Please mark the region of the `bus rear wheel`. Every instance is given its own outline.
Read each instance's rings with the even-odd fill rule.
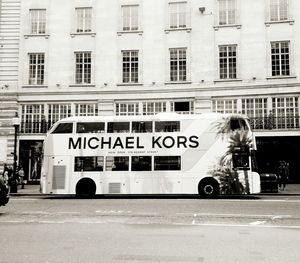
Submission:
[[[83,178],[77,183],[76,188],[76,197],[83,198],[91,198],[95,196],[96,192],[96,185],[94,181],[92,179],[88,178]]]
[[[206,198],[216,198],[219,194],[220,190],[219,188],[219,184],[215,179],[209,178],[208,178],[201,180],[198,186],[198,191],[201,197]]]

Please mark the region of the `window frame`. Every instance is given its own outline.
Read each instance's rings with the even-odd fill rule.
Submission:
[[[45,84],[45,78],[46,60],[46,56],[44,52],[31,52],[33,53],[28,53],[28,84],[31,85],[40,86]],[[35,63],[30,63],[33,61],[35,61]],[[42,61],[42,63],[39,63],[39,61]]]
[[[186,47],[182,47],[184,48],[170,48],[169,51],[169,80],[171,83],[182,82],[187,82],[188,76],[188,51]],[[181,58],[181,56],[180,52],[184,52],[184,57]],[[175,53],[171,54],[173,53],[171,52],[176,52],[176,55]],[[175,54],[174,58],[173,54]]]
[[[29,28],[30,35],[45,35],[47,31],[47,12],[46,8],[33,8],[29,9],[29,22],[30,30]],[[33,23],[36,23],[36,27],[34,31],[33,29]],[[37,17],[38,18],[33,18],[34,12]],[[41,30],[42,28],[42,32]]]
[[[121,66],[122,72],[122,77],[121,75],[122,84],[138,84],[140,79],[140,54],[139,50],[122,50],[121,52],[122,68]],[[125,71],[126,68],[128,68],[128,71]],[[124,56],[127,54],[128,52],[128,56]],[[128,58],[127,62],[126,58]],[[128,76],[125,75],[128,74]],[[125,66],[128,65],[127,67]]]
[[[75,7],[75,34],[91,34],[93,31],[93,8],[91,7]],[[82,17],[79,17],[81,10],[82,12]],[[80,31],[80,26],[82,26],[82,31]]]
[[[121,5],[121,31],[124,32],[136,32],[140,30],[140,8],[139,4],[128,4],[124,5]],[[127,20],[126,22],[128,22],[128,26],[126,28],[125,26],[125,20]],[[129,16],[124,12],[128,10],[129,12]],[[134,12],[135,10],[137,14],[135,15],[134,16]]]
[[[237,22],[238,16],[237,11],[238,13],[238,0],[217,0],[218,10],[218,21],[217,25],[222,27],[223,26],[234,26],[238,24]],[[230,14],[229,14],[231,10],[235,10],[234,11],[233,21],[229,21]],[[230,1],[234,1],[234,9],[230,9],[229,8],[229,3]],[[225,19],[223,23],[221,23],[221,12],[225,13]],[[221,6],[221,3],[225,4],[225,6]],[[222,8],[225,7],[224,9]]]
[[[288,41],[271,41],[270,44],[270,63],[271,67],[270,69],[271,77],[275,78],[278,77],[288,77],[292,76],[292,72],[291,61],[292,57],[291,56],[291,42],[287,40]],[[277,65],[273,66],[273,62],[275,62],[273,59],[273,58],[276,54],[279,58],[279,68],[277,71],[279,70],[279,74],[274,73],[274,72],[273,68]],[[288,62],[287,68],[288,74],[283,74],[283,66],[282,62],[287,59],[282,59],[282,56],[283,54],[288,55],[287,63]],[[282,44],[287,44],[288,46],[288,53],[283,53],[281,52],[282,48]],[[274,44],[279,44],[279,53],[273,53],[273,49],[272,45],[276,45]]]
[[[75,65],[74,70],[74,79],[75,85],[88,85],[92,84],[92,75],[93,71],[92,64],[93,60],[92,55],[92,51],[75,51],[74,54]],[[85,62],[86,59],[89,59],[89,61]],[[81,58],[80,58],[76,56],[80,56],[81,54]],[[85,57],[88,56],[87,58]]]
[[[237,80],[238,78],[238,45],[236,44],[226,44],[224,45],[219,45],[218,48],[218,67],[219,71],[218,74],[219,80]],[[222,65],[226,65],[225,70],[226,68],[226,72],[224,71],[222,72],[221,64]],[[235,63],[230,63],[230,62],[233,58],[235,59]],[[221,57],[221,52],[226,54],[226,56]],[[230,55],[230,52],[235,52],[235,56]],[[229,51],[229,48],[234,48],[234,51]],[[226,60],[226,63],[221,63],[221,60]],[[226,48],[226,51],[221,51],[222,48]]]

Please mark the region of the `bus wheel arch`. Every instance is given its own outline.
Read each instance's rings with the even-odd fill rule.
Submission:
[[[93,179],[89,178],[83,178],[79,180],[76,185],[76,197],[83,198],[91,198],[95,196],[96,192],[96,184]]]
[[[205,177],[199,182],[198,187],[198,192],[201,197],[208,198],[214,198],[219,196],[220,192],[220,187],[219,183],[215,178],[209,177]]]

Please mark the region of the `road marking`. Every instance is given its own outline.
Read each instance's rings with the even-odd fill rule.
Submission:
[[[250,225],[259,225],[264,224],[267,222],[265,221],[254,221],[256,222],[251,222]]]
[[[36,201],[40,199],[30,198],[11,198],[10,196],[9,202],[12,201]]]
[[[209,216],[226,217],[241,217],[245,218],[252,217],[261,217],[263,218],[268,217],[272,219],[272,218],[276,219],[285,218],[290,218],[293,216],[289,215],[280,215],[258,214],[227,214],[209,213],[176,213],[176,215],[182,215],[191,216],[193,215],[194,217],[201,216]]]

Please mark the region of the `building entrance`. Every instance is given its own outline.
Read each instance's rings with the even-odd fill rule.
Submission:
[[[264,172],[276,173],[277,169],[279,165],[279,161],[282,160],[286,161],[289,165],[289,173],[290,171],[289,182],[292,183],[300,183],[300,157],[299,153],[300,145],[300,136],[287,136],[283,137],[256,137],[257,145],[257,161],[258,165],[259,173],[266,173]]]
[[[42,156],[43,141],[31,140],[20,140],[19,160],[19,164],[23,167],[24,171],[25,174],[24,179],[31,183],[38,182],[39,182],[41,174]]]

